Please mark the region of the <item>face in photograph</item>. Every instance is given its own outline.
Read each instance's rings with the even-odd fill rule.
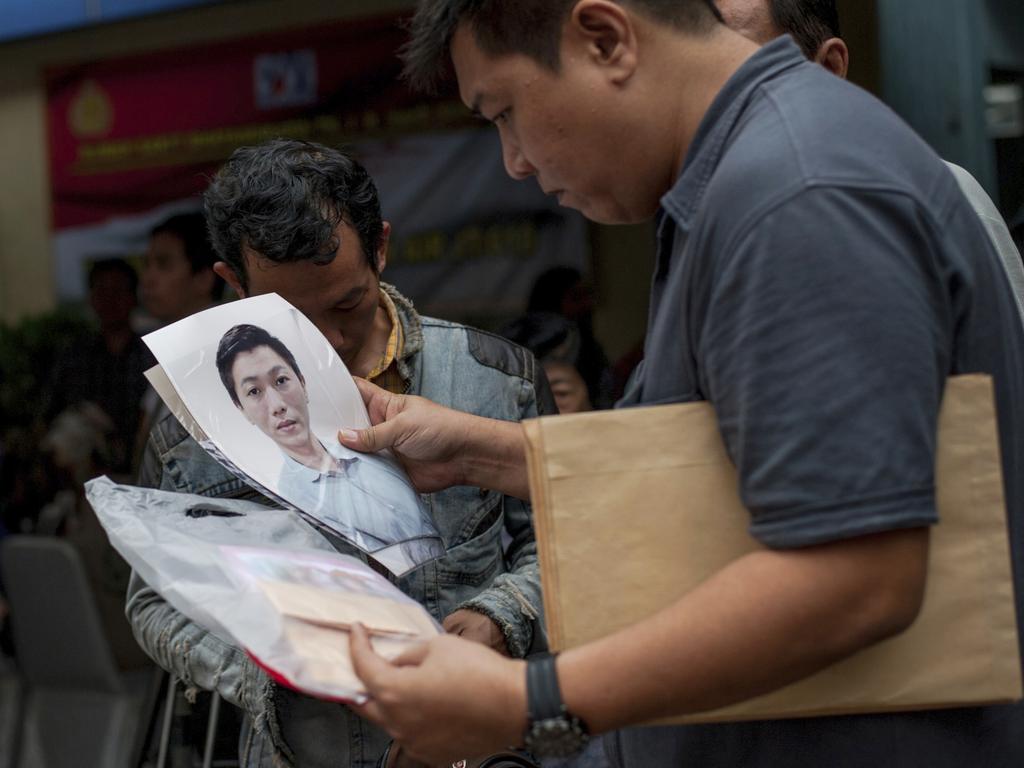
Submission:
[[[282,448],[300,448],[310,442],[308,399],[304,381],[279,354],[269,347],[264,346],[238,355],[232,368],[232,376],[242,412],[250,421]]]
[[[287,454],[301,454],[309,450],[315,439],[311,431],[308,396],[305,380],[292,353],[281,341],[258,326],[241,323],[224,334],[218,347],[216,362],[221,380],[233,402],[245,418],[279,446]]]

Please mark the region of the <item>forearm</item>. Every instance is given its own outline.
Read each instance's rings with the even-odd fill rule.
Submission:
[[[521,424],[462,414],[466,420],[463,430],[465,436],[461,452],[463,484],[495,490],[519,499],[528,500],[530,496],[526,460],[526,442]]]
[[[667,716],[706,711],[758,696],[805,677],[908,626],[922,598],[927,548],[927,531],[905,531],[801,551],[752,553],[730,565],[667,609],[637,625],[560,656],[559,675],[566,704],[597,732]],[[873,547],[872,557],[863,557]]]

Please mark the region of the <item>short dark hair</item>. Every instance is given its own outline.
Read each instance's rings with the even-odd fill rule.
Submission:
[[[579,329],[575,323],[558,314],[542,311],[532,311],[505,325],[499,330],[499,334],[527,349],[542,363],[564,363],[580,370],[581,342]]]
[[[217,258],[209,240],[205,218],[199,211],[172,216],[159,224],[150,231],[150,238],[162,234],[168,234],[178,238],[182,243],[184,252],[193,274],[206,270],[213,270],[213,266]],[[211,292],[211,299],[217,301],[223,296],[224,280],[216,275]]]
[[[468,22],[481,49],[491,55],[523,53],[554,72],[559,70],[561,30],[563,24],[578,0],[447,0],[420,0],[410,25],[411,38],[400,50],[406,78],[414,88],[432,92],[447,69],[451,40],[460,22]],[[722,19],[712,0],[614,0],[620,4],[633,7],[658,20],[686,30],[705,31]]]
[[[94,261],[89,270],[87,281],[88,286],[91,291],[99,278],[106,274],[121,274],[127,281],[130,291],[134,296],[137,292],[139,279],[136,271],[128,262],[121,258],[115,257],[111,258],[105,258]]]
[[[363,252],[372,269],[376,270],[376,254],[382,240],[383,224],[377,189],[365,168],[345,153],[316,143],[292,140],[277,139],[258,145],[236,149],[215,177],[203,197],[210,240],[218,256],[234,270],[245,288],[247,278],[243,253],[247,248],[276,263],[307,261],[322,265],[332,261],[340,244],[334,230],[343,220],[356,231]]]
[[[564,300],[569,291],[583,280],[582,274],[578,269],[567,266],[557,266],[548,269],[536,278],[530,293],[527,306],[528,312],[546,312],[561,313]]]
[[[231,328],[221,337],[216,354],[216,363],[221,381],[235,405],[241,407],[235,388],[232,373],[233,364],[238,355],[265,346],[273,350],[290,366],[300,380],[305,383],[299,367],[292,353],[280,340],[264,329],[250,324],[240,324]]]
[[[813,59],[824,42],[831,38],[841,36],[836,0],[770,0],[769,5],[773,23],[780,32],[790,34],[808,58]]]

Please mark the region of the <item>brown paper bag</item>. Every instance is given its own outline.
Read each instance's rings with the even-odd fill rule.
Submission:
[[[736,473],[722,443],[712,407],[704,402],[535,419],[524,423],[549,641],[554,650],[571,648],[609,634],[655,613],[743,554],[761,546],[747,534],[750,518],[739,499]],[[932,529],[926,596],[919,617],[909,630],[779,691],[722,709],[673,721],[711,722],[1002,703],[1022,698],[1021,674],[1006,519],[991,378],[974,375],[949,379],[940,418],[937,463],[937,502],[941,523]]]

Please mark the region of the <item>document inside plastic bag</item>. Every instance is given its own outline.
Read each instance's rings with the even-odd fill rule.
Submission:
[[[362,701],[366,694],[352,668],[348,650],[348,629],[355,621],[367,626],[376,652],[391,659],[415,643],[443,631],[424,609],[364,563],[334,551],[330,544],[294,511],[273,509],[250,501],[213,498],[119,485],[104,476],[86,483],[87,497],[115,548],[147,584],[183,614],[231,644],[244,649],[275,678],[311,695],[348,701]]]

